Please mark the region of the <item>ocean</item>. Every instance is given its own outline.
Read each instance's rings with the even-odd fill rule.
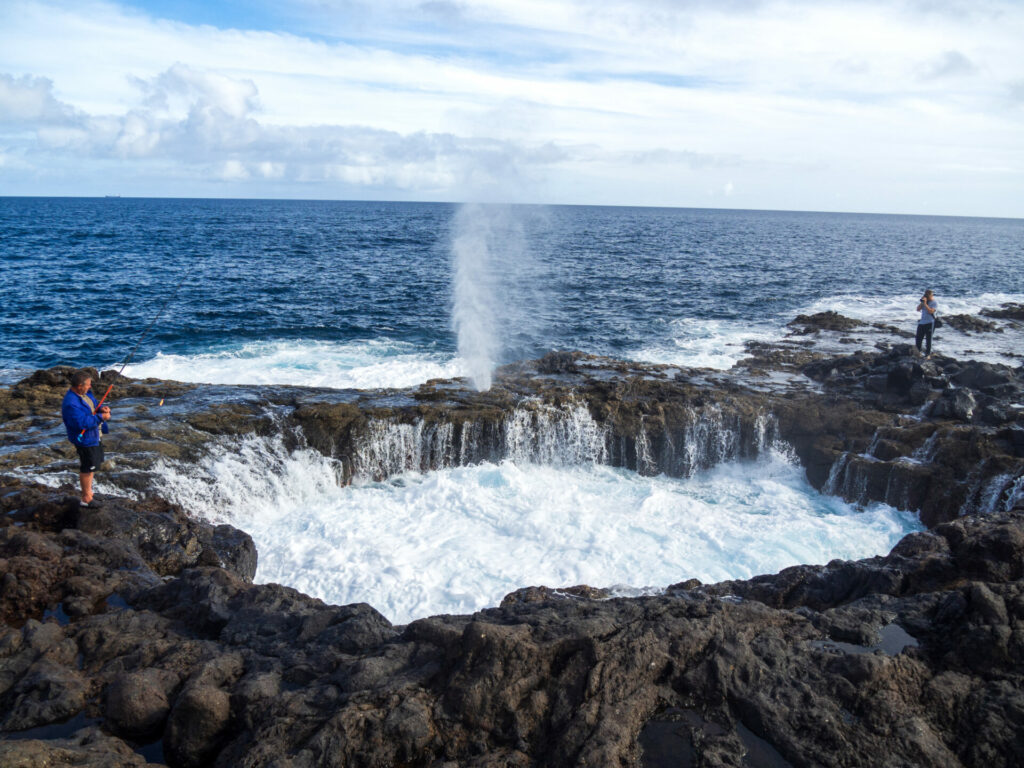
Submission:
[[[33,369],[62,363],[112,368],[123,360],[161,308],[167,306],[125,372],[130,375],[222,384],[287,384],[346,389],[412,387],[429,379],[465,376],[484,388],[494,365],[568,348],[635,361],[727,369],[745,356],[745,342],[779,340],[796,314],[828,310],[913,331],[922,289],[932,287],[945,314],[972,313],[1024,298],[1024,220],[714,210],[551,206],[470,206],[375,202],[0,198],[0,258],[5,293],[0,314],[0,380],[11,382]],[[309,451],[289,452],[271,438],[254,438],[216,450],[197,465],[164,464],[162,492],[195,514],[233,523],[253,534],[261,553],[257,580],[287,583],[331,602],[369,601],[396,622],[440,612],[466,612],[497,603],[506,592],[530,584],[612,586],[623,594],[652,591],[688,578],[741,578],[799,563],[878,555],[919,525],[914,514],[878,505],[863,509],[814,492],[782,447],[755,463],[723,465],[689,479],[648,478],[594,464],[505,462],[340,486],[331,460]],[[1020,364],[1021,337],[1012,333],[973,335],[950,331],[937,334],[936,347],[946,354]],[[877,336],[844,342],[872,344]]]

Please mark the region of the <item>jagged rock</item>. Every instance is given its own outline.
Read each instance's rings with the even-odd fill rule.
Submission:
[[[35,684],[39,653],[93,687],[112,669],[100,712],[106,727],[124,733],[157,728],[171,706],[162,744],[171,766],[270,765],[286,754],[314,765],[485,764],[563,765],[582,755],[588,764],[648,763],[662,744],[658,723],[677,723],[685,747],[701,759],[739,765],[753,745],[794,765],[829,764],[840,742],[851,764],[1011,766],[1023,758],[1021,722],[1011,714],[1024,702],[1023,647],[1009,628],[1024,619],[1024,516],[1023,512],[966,518],[906,537],[887,557],[796,568],[742,582],[680,584],[664,596],[611,600],[601,590],[532,588],[514,593],[502,606],[467,617],[436,617],[413,622],[399,635],[369,606],[330,606],[278,585],[255,586],[220,568],[197,568],[131,597],[128,608],[86,616],[65,627],[34,623],[25,631],[0,635],[0,669],[14,676],[10,693],[0,693],[3,709]],[[90,764],[89,744],[67,740],[45,744],[46,753]],[[113,527],[108,534],[140,547],[131,529]],[[893,625],[907,637],[893,648],[883,642]],[[121,765],[123,750],[111,739],[111,765]]]
[[[1017,303],[1010,302],[1002,304],[998,309],[982,309],[981,314],[988,317],[1024,321],[1024,305]]]
[[[976,416],[977,421],[983,424],[990,425],[1000,425],[1008,422],[1014,420],[1015,416],[1011,410],[999,403],[989,403],[979,409]]]
[[[118,733],[137,738],[145,738],[160,732],[171,708],[166,691],[168,684],[167,673],[154,669],[146,669],[139,672],[123,673],[116,678],[106,691],[104,711],[107,720]]]
[[[966,333],[977,333],[990,332],[1003,333],[1003,329],[995,323],[967,314],[942,314],[941,319],[943,323],[956,330]]]
[[[887,390],[903,394],[909,393],[912,385],[924,375],[921,366],[915,363],[902,363],[888,370],[887,377]]]
[[[178,699],[174,706],[164,736],[165,753],[174,768],[198,768],[207,764],[220,745],[229,721],[231,709],[229,693],[215,687],[200,685],[187,688]]]
[[[952,381],[959,386],[982,390],[1008,384],[1016,383],[1016,377],[1012,369],[1007,366],[987,363],[972,363],[952,377]]]
[[[834,311],[827,311],[808,315],[799,315],[786,325],[795,329],[794,333],[807,334],[823,330],[832,331],[846,331],[865,326],[864,322],[844,316]]]
[[[256,574],[258,556],[255,545],[250,535],[245,532],[226,524],[221,524],[214,527],[210,541],[210,546],[217,556],[218,562],[214,563],[240,576],[244,581],[251,582]]]
[[[0,741],[0,764],[7,768],[107,768],[157,768],[157,764],[150,763],[122,740],[104,733],[97,727],[86,727],[68,737],[48,740],[28,739]]]
[[[29,667],[14,686],[4,696],[6,714],[0,717],[0,731],[18,731],[64,720],[81,711],[85,706],[88,690],[88,683],[78,672],[51,659],[41,658]]]
[[[970,390],[959,388],[945,390],[939,399],[934,402],[931,408],[931,416],[935,418],[953,418],[963,421],[968,422],[972,419],[974,410],[976,406],[976,401]]]
[[[906,394],[910,404],[917,406],[924,404],[932,394],[933,388],[930,382],[923,380],[917,380],[912,383]]]
[[[609,589],[598,589],[585,585],[577,585],[577,586],[554,589],[546,587],[528,587],[517,590],[505,596],[501,602],[501,607],[508,607],[519,604],[537,603],[551,600],[580,598],[593,599],[603,599],[609,597],[611,593]]]
[[[864,387],[870,392],[883,393],[889,389],[889,375],[887,374],[876,374],[870,375],[866,378]]]
[[[543,374],[552,374],[575,373],[579,371],[576,365],[576,357],[573,352],[563,351],[550,351],[537,361],[537,371]]]
[[[70,385],[70,376],[79,369],[72,366],[56,366],[50,369],[38,370],[16,384],[17,388],[21,390],[36,387],[62,388],[66,390]],[[95,368],[88,367],[84,369],[95,379],[99,380],[99,374]]]

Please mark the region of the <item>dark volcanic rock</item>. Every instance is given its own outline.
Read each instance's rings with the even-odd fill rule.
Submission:
[[[941,398],[934,402],[931,411],[931,415],[936,418],[951,418],[966,422],[970,421],[977,403],[973,395],[969,390],[961,388],[953,388],[944,391]]]
[[[851,318],[846,317],[834,311],[827,311],[808,315],[799,315],[786,325],[794,329],[794,333],[807,334],[823,330],[832,331],[846,331],[866,326],[864,322]]]
[[[576,365],[576,353],[565,351],[550,351],[537,361],[537,369],[540,373],[547,374],[575,373],[579,370]]]
[[[1014,384],[1017,378],[1013,370],[1007,366],[987,363],[974,363],[951,377],[951,381],[960,386],[967,387],[984,391],[991,388],[996,388]]]
[[[52,738],[44,741],[45,735],[38,738],[0,741],[0,764],[6,768],[62,768],[66,767],[87,768],[154,768],[159,764],[150,763],[124,741],[104,733],[98,727],[83,727],[67,737]]]
[[[981,314],[988,317],[1003,319],[1008,319],[1020,321],[1024,321],[1024,305],[1010,302],[1002,304],[998,309],[982,309]]]
[[[887,557],[791,568],[773,576],[712,585],[684,582],[661,596],[616,600],[590,587],[521,589],[497,607],[471,616],[422,618],[398,632],[369,606],[330,606],[278,585],[255,586],[219,567],[186,569],[166,582],[128,592],[126,606],[76,618],[67,624],[29,622],[0,628],[0,706],[8,732],[81,717],[76,733],[0,742],[4,764],[98,765],[99,744],[109,752],[109,765],[143,765],[143,759],[116,737],[149,740],[162,729],[163,753],[170,766],[585,765],[657,764],[658,754],[689,755],[696,764],[741,765],[754,754],[767,765],[1015,766],[1024,760],[1024,655],[1024,510],[966,518],[906,537]],[[146,563],[131,527],[107,527],[110,545],[120,542]],[[62,535],[29,522],[25,531],[48,539]]]
[[[157,498],[139,502],[110,498],[100,510],[79,511],[76,498],[12,480],[0,480],[0,593],[3,597],[1,619],[16,626],[29,617],[40,617],[45,609],[58,605],[71,617],[87,615],[110,596],[145,589],[204,560],[234,570],[242,580],[251,580],[255,570],[255,547],[249,535],[230,526],[214,527],[188,517],[177,507]]]
[[[941,318],[942,322],[952,328],[965,333],[982,333],[989,332],[1004,333],[1003,329],[995,323],[972,315],[964,314],[959,314],[951,315],[942,313]]]
[[[113,729],[128,736],[145,738],[161,731],[170,710],[167,690],[178,683],[176,676],[158,669],[151,669],[121,674],[111,683],[105,694],[104,714]]]
[[[223,742],[231,713],[231,703],[229,694],[221,689],[207,685],[197,685],[187,689],[178,697],[164,736],[164,741],[166,756],[173,765],[183,768],[198,768],[207,764]]]

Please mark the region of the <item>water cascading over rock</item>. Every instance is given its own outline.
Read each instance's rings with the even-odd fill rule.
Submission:
[[[775,421],[771,414],[728,412],[716,405],[699,408],[686,408],[674,414],[640,417],[637,428],[595,419],[585,401],[579,400],[557,404],[529,402],[491,419],[447,420],[419,417],[410,421],[371,419],[356,438],[352,450],[352,476],[379,480],[408,471],[427,471],[502,460],[555,466],[602,464],[627,468],[645,475],[665,474],[682,478],[729,460],[754,457],[779,443]]]

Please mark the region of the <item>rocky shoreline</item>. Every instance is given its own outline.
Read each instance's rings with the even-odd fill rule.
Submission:
[[[59,482],[73,475],[72,453],[54,423],[66,370],[39,371],[0,392],[0,765],[345,766],[667,765],[804,766],[1014,766],[1024,759],[1024,368],[918,356],[905,344],[841,355],[816,353],[801,343],[807,335],[851,332],[846,318],[826,313],[795,320],[792,344],[751,345],[749,358],[729,373],[638,365],[577,353],[558,353],[498,370],[492,391],[478,394],[455,382],[436,381],[405,392],[356,393],[286,387],[236,388],[117,379],[119,417],[105,474],[116,489],[99,511],[80,511]],[[212,447],[267,434],[335,458],[341,481],[504,458],[544,459],[552,450],[649,474],[685,476],[722,461],[752,457],[773,445],[789,446],[816,487],[855,502],[879,501],[919,512],[929,531],[908,536],[886,557],[795,568],[743,582],[675,584],[659,596],[611,599],[596,587],[534,586],[510,594],[501,605],[469,616],[438,616],[395,627],[369,605],[331,606],[280,585],[253,585],[257,552],[245,532],[196,520],[152,492],[159,462],[197,462]],[[988,317],[1014,323],[1012,307]],[[976,317],[975,332],[997,332]]]

